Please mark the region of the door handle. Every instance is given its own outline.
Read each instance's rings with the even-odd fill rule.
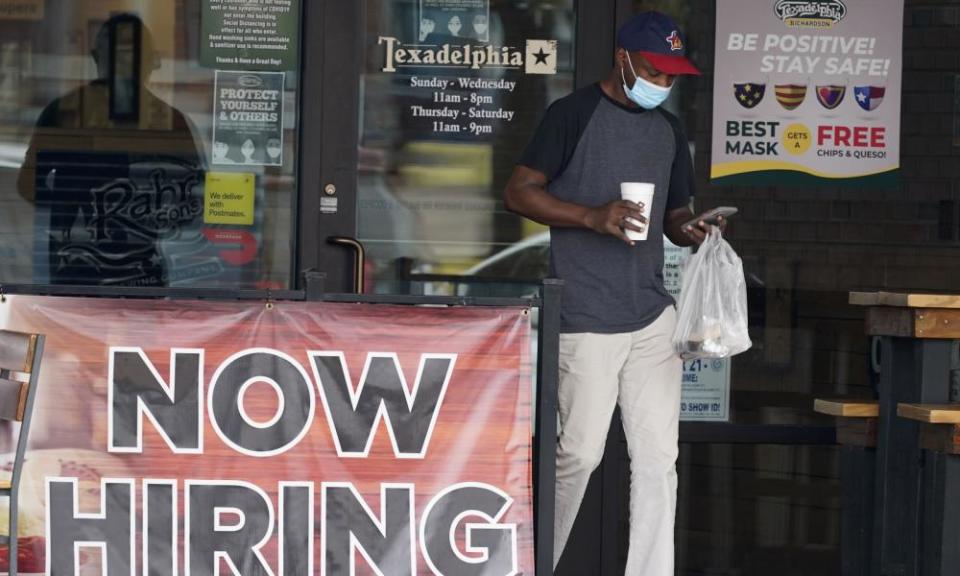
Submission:
[[[327,239],[328,243],[335,245],[344,246],[354,251],[354,282],[353,291],[356,295],[364,293],[365,279],[365,249],[362,243],[355,238],[350,237],[332,236]]]

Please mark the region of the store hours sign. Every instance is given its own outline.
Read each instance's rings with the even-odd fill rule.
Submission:
[[[375,49],[382,54],[381,72],[391,75],[394,82],[409,88],[401,92],[408,125],[422,138],[450,141],[488,143],[500,130],[507,129],[523,114],[510,105],[523,90],[525,77],[552,76],[558,73],[559,41],[546,39],[530,39],[520,42],[507,42],[499,19],[492,28],[490,0],[419,0],[418,21],[411,31],[396,29],[391,33],[377,36]]]

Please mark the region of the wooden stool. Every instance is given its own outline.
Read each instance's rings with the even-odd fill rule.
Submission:
[[[815,412],[836,417],[837,429],[837,443],[844,446],[857,446],[867,448],[875,448],[877,437],[877,422],[879,415],[879,402],[875,400],[855,399],[816,399],[814,405]]]
[[[837,440],[841,453],[841,546],[842,576],[866,576],[869,572],[873,539],[874,495],[879,402],[874,400],[854,399],[815,399],[814,412],[836,417]]]

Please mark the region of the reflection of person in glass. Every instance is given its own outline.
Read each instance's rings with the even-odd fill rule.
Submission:
[[[448,25],[448,29],[450,33],[453,37],[459,37],[460,30],[462,29],[462,21],[458,15],[453,15],[449,20]]]
[[[160,63],[149,31],[135,14],[118,14],[106,21],[97,33],[91,52],[97,66],[97,78],[48,104],[39,117],[18,182],[19,193],[36,207],[35,240],[37,252],[49,254],[46,261],[39,259],[34,281],[38,283],[155,286],[168,284],[168,260],[160,246],[171,239],[182,240],[180,232],[198,221],[203,209],[201,183],[203,161],[187,117],[149,91],[148,80]]]

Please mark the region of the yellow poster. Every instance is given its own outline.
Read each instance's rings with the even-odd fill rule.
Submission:
[[[45,0],[0,0],[0,20],[42,20],[44,17]]]
[[[254,224],[256,175],[251,173],[208,172],[206,176],[204,211],[204,224],[250,225]]]

